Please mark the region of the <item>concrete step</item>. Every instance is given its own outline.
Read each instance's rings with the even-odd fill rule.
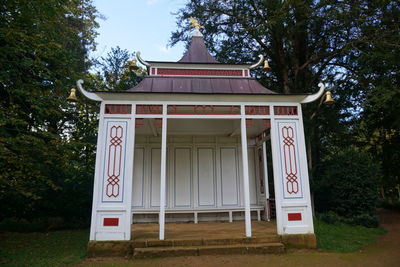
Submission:
[[[162,240],[133,241],[132,240],[132,245],[134,248],[157,247],[170,247],[193,246],[199,246],[222,245],[227,245],[248,244],[271,243],[280,243],[280,238],[276,235],[273,235],[260,238],[233,238],[217,239],[219,238],[213,239],[192,239],[194,240],[186,239]]]
[[[284,245],[281,243],[257,243],[255,244],[212,245],[202,246],[193,246],[157,247],[135,248],[133,252],[133,258],[143,258],[162,257],[185,256],[213,255],[243,254],[279,254],[284,252]]]

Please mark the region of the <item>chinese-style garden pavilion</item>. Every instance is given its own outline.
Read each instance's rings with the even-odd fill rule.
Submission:
[[[260,213],[268,220],[270,190],[274,189],[277,229],[278,235],[314,234],[301,105],[317,100],[325,92],[322,84],[317,94],[278,94],[267,89],[251,76],[251,70],[263,63],[263,57],[253,65],[220,63],[208,52],[199,29],[195,29],[189,48],[178,62],[145,61],[138,55],[139,61],[146,66],[148,74],[138,85],[124,92],[88,92],[81,87],[82,81],[78,81],[77,85],[82,94],[90,99],[101,102],[96,161],[90,240],[131,240],[131,228],[135,234],[135,222],[159,221],[159,240],[165,239],[165,220],[176,221],[238,220],[245,218],[244,232],[246,237],[252,237],[251,218],[260,220]],[[273,178],[268,179],[267,160],[272,160]]]

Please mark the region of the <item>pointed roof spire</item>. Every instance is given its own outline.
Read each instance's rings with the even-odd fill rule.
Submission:
[[[200,32],[200,28],[205,28],[199,24],[197,20],[192,17],[190,19],[192,25],[195,29],[192,35],[191,43],[188,49],[182,58],[177,62],[184,63],[219,63],[208,51],[204,42],[204,35]]]

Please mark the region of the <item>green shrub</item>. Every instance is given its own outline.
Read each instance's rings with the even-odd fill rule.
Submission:
[[[315,187],[315,203],[317,211],[324,213],[326,218],[323,220],[333,221],[337,220],[342,222],[347,221],[347,223],[369,226],[376,225],[378,219],[374,215],[378,202],[378,193],[377,186],[381,176],[379,166],[373,162],[370,156],[366,153],[350,148],[327,159],[323,162],[324,165],[322,175],[316,180]],[[342,218],[337,218],[332,214],[327,213],[330,211]]]
[[[330,224],[337,224],[341,222],[342,221],[340,217],[335,213],[332,211],[330,211],[326,213],[319,214],[318,217],[320,220]]]
[[[398,211],[400,211],[400,201],[398,200],[386,199],[381,202],[380,206],[387,209]]]
[[[375,228],[379,226],[379,218],[375,215],[364,214],[351,217],[348,218],[337,215],[334,211],[330,211],[329,212],[320,214],[317,215],[318,219],[329,224],[342,224],[355,225],[359,225],[370,228]]]
[[[45,231],[48,227],[48,225],[46,221],[42,219],[36,219],[32,221],[29,221],[25,219],[7,218],[0,222],[0,231],[3,232],[40,232]]]
[[[0,232],[40,232],[61,230],[70,229],[84,229],[89,227],[89,219],[85,218],[72,217],[67,220],[60,217],[48,217],[44,218],[40,218],[34,219],[30,221],[25,219],[7,218],[0,222]]]

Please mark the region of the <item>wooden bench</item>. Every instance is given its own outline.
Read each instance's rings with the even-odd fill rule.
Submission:
[[[198,224],[198,214],[201,213],[228,213],[229,217],[229,222],[233,222],[233,212],[244,212],[244,208],[242,207],[234,207],[230,208],[206,208],[200,209],[202,208],[192,209],[176,209],[172,210],[170,209],[166,209],[165,212],[167,214],[189,214],[193,213],[194,217],[194,223]],[[142,210],[134,210],[133,209],[132,214],[159,214],[159,210],[154,210],[144,209]],[[264,209],[264,207],[262,206],[253,206],[249,209],[252,211],[256,211],[257,213],[257,220],[261,222],[261,213]]]

